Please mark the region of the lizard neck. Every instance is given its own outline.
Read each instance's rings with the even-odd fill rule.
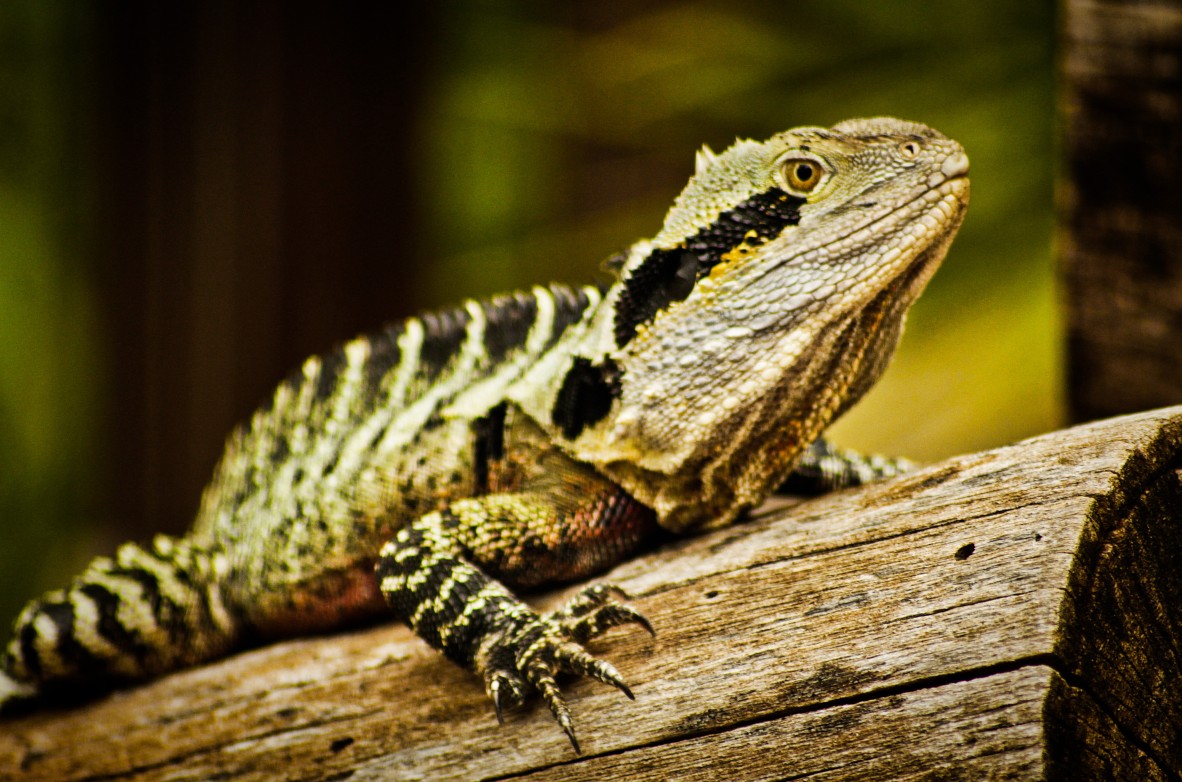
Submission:
[[[615,416],[616,439],[599,441],[575,455],[594,464],[638,500],[657,510],[663,526],[676,532],[705,525],[723,525],[758,504],[786,478],[803,452],[827,427],[864,395],[885,370],[900,338],[910,302],[899,285],[886,290],[869,305],[842,318],[817,322],[811,332],[783,334],[777,341],[759,341],[737,361],[698,361],[697,371],[674,372],[662,377],[648,374],[646,388],[636,395],[651,400],[681,399],[682,415],[658,420],[638,414]],[[625,377],[634,367],[625,358],[621,371]],[[717,372],[719,363],[729,363],[726,373]],[[623,412],[643,409],[623,404]],[[635,449],[637,441],[648,445]]]

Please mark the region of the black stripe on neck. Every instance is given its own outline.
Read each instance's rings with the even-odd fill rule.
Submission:
[[[735,208],[721,212],[715,221],[675,248],[655,250],[637,266],[627,279],[616,306],[615,319],[615,334],[617,346],[623,347],[631,340],[640,324],[649,322],[671,303],[687,298],[696,282],[722,261],[724,255],[742,244],[752,248],[760,246],[778,235],[786,227],[798,224],[800,220],[800,208],[806,201],[777,188],[750,197]]]
[[[564,379],[556,398],[551,414],[552,423],[561,428],[563,434],[569,441],[577,438],[583,429],[600,421],[609,413],[613,402],[620,392],[620,370],[610,356],[598,365],[583,357],[576,357]]]

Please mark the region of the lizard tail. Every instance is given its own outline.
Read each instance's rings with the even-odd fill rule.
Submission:
[[[15,622],[11,641],[5,651],[0,678],[0,709],[8,701],[24,700],[40,692],[145,678],[225,654],[238,634],[237,624],[223,603],[219,584],[225,565],[224,557],[189,541],[158,535],[148,547],[124,543],[113,557],[98,557],[68,588],[51,591],[26,606]]]

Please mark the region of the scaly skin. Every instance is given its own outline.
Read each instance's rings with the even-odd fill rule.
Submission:
[[[680,533],[731,522],[791,477],[794,488],[826,489],[891,475],[904,465],[835,450],[818,438],[881,375],[899,338],[905,314],[939,265],[963,217],[968,198],[967,159],[958,144],[921,125],[880,117],[789,131],[761,143],[741,141],[722,154],[699,152],[698,169],[654,238],[637,243],[612,262],[619,280],[606,288],[542,288],[410,319],[312,360],[277,389],[271,403],[231,436],[189,536],[121,547],[113,558],[100,558],[70,585],[31,603],[18,618],[4,663],[9,693],[18,697],[150,676],[221,655],[251,640],[329,628],[385,612],[406,621],[425,641],[482,677],[498,713],[537,691],[578,750],[571,715],[555,681],[561,671],[594,677],[632,695],[614,667],[591,656],[582,645],[614,625],[647,622],[609,585],[592,585],[561,610],[540,616],[521,602],[513,590],[588,577],[625,558],[662,528]]]

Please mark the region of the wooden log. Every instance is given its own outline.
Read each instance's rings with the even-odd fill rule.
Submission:
[[[680,541],[618,567],[606,577],[628,590],[659,631],[655,639],[634,628],[616,628],[592,647],[619,667],[636,690],[635,703],[603,685],[579,679],[566,685],[585,754],[577,757],[546,710],[534,701],[499,725],[477,679],[442,659],[398,624],[276,644],[114,694],[80,708],[32,714],[0,723],[0,776],[31,780],[366,779],[773,779],[1088,778],[1177,779],[1182,772],[1182,472],[1182,408],[1172,408],[1070,429],[984,453],[956,458],[889,482],[768,510],[739,525]],[[557,592],[538,601],[549,606],[565,596]]]
[[[1080,421],[1182,402],[1182,331],[1178,327],[1182,312],[1182,193],[1178,177],[1182,167],[1182,0],[1156,0],[1132,3],[1115,0],[1068,0],[1063,5],[1063,175],[1060,190],[1060,251],[1068,334],[1068,400],[1073,420]]]

